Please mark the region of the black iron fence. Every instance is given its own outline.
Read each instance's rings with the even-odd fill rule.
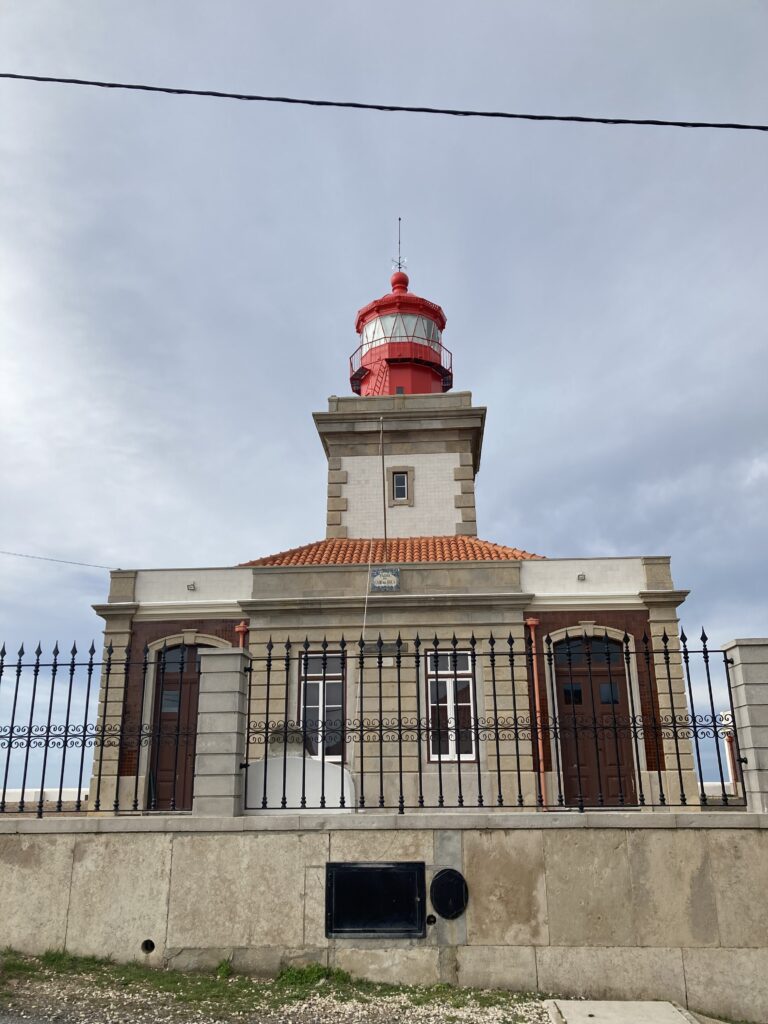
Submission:
[[[709,649],[705,634],[694,649],[685,637],[633,638],[613,634],[533,636],[523,638],[413,639],[271,643],[251,652],[244,678],[248,709],[243,762],[245,811],[332,810],[504,808],[743,807],[742,764],[726,655]],[[93,644],[83,656],[77,651],[9,655],[0,647],[0,814],[192,811],[194,793],[201,648],[181,645],[133,653],[108,647],[97,661]]]
[[[710,651],[704,632],[699,647],[692,650],[684,633],[672,639],[664,633],[655,647],[647,636],[570,635],[515,639],[424,641],[331,642],[273,645],[251,662],[245,806],[250,811],[303,810],[490,808],[737,807],[745,803],[728,661],[722,652]]]

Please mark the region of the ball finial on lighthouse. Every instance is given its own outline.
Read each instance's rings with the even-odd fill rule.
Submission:
[[[391,277],[391,285],[393,293],[402,293],[407,292],[409,283],[409,278],[407,274],[401,270],[396,270]]]
[[[402,268],[402,260],[398,257],[398,267],[390,278],[391,291],[357,311],[356,330],[360,337],[360,345],[350,359],[350,381],[353,392],[365,398],[385,395],[442,393],[453,387],[452,354],[442,345],[442,333],[446,324],[446,317],[440,306],[409,291],[409,278]]]

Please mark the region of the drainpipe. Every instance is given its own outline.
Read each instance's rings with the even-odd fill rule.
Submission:
[[[541,699],[536,648],[536,627],[540,624],[540,620],[533,618],[525,619],[525,624],[529,629],[531,637],[533,654],[532,663],[535,710],[537,726],[538,761],[538,772],[539,784],[543,805],[545,809],[548,803],[544,762],[544,742],[542,724]]]

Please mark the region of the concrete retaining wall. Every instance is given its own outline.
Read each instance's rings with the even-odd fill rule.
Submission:
[[[186,968],[209,967],[230,956],[237,970],[270,974],[286,963],[321,961],[371,979],[527,989],[597,998],[670,999],[701,1011],[754,1021],[768,1021],[768,817],[735,812],[714,814],[452,814],[405,817],[361,813],[345,819],[272,815],[268,818],[213,819],[156,817],[43,820],[6,819],[0,823],[0,944],[35,954],[50,948]],[[324,866],[327,861],[424,860],[429,874],[440,867],[458,867],[466,876],[471,898],[466,916],[451,922],[439,919],[422,941],[327,940],[324,931]],[[147,957],[140,947],[149,938],[156,946]]]

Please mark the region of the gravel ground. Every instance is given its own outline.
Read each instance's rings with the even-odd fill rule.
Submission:
[[[332,994],[313,993],[301,1001],[276,1009],[257,1007],[236,1010],[202,1002],[192,1005],[180,1002],[171,994],[139,984],[96,985],[85,976],[62,976],[22,978],[10,980],[0,1001],[0,1024],[41,1024],[51,1022],[63,1024],[192,1024],[351,1024],[506,1024],[544,1024],[550,1020],[541,1002],[535,999],[523,999],[500,1006],[467,1005],[455,1007],[449,999],[431,998],[426,1004],[414,1006],[408,993],[381,995],[360,995],[342,999]]]

